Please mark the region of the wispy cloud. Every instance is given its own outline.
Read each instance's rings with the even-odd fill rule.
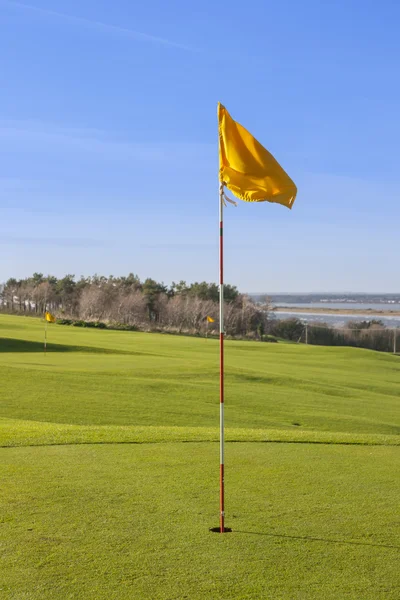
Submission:
[[[35,189],[40,190],[40,182],[36,180],[32,180],[28,179],[13,177],[0,177],[0,198],[2,192],[10,192],[29,189],[30,190]]]
[[[163,250],[175,250],[179,251],[186,250],[199,250],[207,248],[214,248],[217,244],[209,243],[171,243],[165,242],[167,243],[145,244],[140,244],[140,248],[146,249]]]
[[[74,248],[99,248],[109,246],[109,244],[104,241],[87,238],[71,238],[53,237],[55,238],[47,237],[37,237],[5,235],[0,233],[0,245],[15,245],[22,246],[20,245],[39,246],[52,246]]]
[[[200,243],[171,243],[165,242],[167,243],[149,244],[140,244],[139,247],[143,249],[152,250],[168,250],[181,252],[191,250],[195,251],[212,249],[213,250],[218,246],[218,242]],[[252,249],[259,247],[255,244],[246,244],[235,242],[235,248],[247,248]]]
[[[36,12],[36,13],[62,20],[68,22],[72,25],[78,25],[96,30],[101,33],[115,34],[129,38],[135,41],[157,44],[191,52],[196,51],[195,49],[171,40],[127,28],[109,24],[99,21],[76,16],[42,8],[32,5],[19,2],[12,0],[0,0],[4,4],[15,7],[22,10]]]
[[[117,139],[104,131],[87,128],[64,127],[45,122],[27,121],[0,121],[0,150],[9,153],[17,150],[20,154],[33,153],[37,154],[41,152],[50,153],[54,156],[66,153],[83,156],[95,156],[97,160],[103,157],[109,160],[128,161],[136,160],[143,161],[173,162],[179,159],[189,160],[193,157],[200,158],[210,153],[210,144],[199,143],[161,142],[139,142]]]

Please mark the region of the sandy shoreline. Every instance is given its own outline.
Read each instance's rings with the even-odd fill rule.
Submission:
[[[383,316],[387,317],[396,316],[400,316],[400,310],[379,310],[367,308],[363,309],[353,309],[325,308],[287,307],[279,306],[281,307],[275,307],[275,312],[296,313],[317,313],[323,315],[354,315]]]

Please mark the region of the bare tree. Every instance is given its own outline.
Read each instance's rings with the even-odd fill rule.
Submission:
[[[118,308],[118,320],[119,322],[133,326],[142,326],[147,320],[147,305],[146,300],[143,295],[139,290],[134,290],[120,294]]]

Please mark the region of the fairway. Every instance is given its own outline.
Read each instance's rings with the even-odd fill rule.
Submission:
[[[43,322],[36,319],[0,315],[0,454],[1,488],[0,546],[1,552],[0,599],[179,599],[183,598],[301,600],[339,599],[378,600],[400,598],[400,492],[400,357],[365,350],[232,341],[226,343],[226,525],[234,531],[223,536],[207,531],[218,524],[218,423],[219,413],[218,344],[215,340],[153,334],[85,329],[55,325],[48,327],[48,353],[43,353]]]

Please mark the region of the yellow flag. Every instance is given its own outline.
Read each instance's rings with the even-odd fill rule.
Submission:
[[[207,321],[210,323],[214,323],[215,321],[215,319],[211,318],[213,317],[207,316]]]
[[[238,197],[244,201],[255,202],[267,201],[281,204],[291,209],[297,194],[297,189],[295,184],[275,159],[245,128],[232,119],[225,107],[218,103],[219,141],[219,156],[220,164],[219,175],[220,181]]]
[[[52,323],[56,322],[56,320],[55,316],[50,313],[51,312],[46,311],[45,314],[45,320]]]

